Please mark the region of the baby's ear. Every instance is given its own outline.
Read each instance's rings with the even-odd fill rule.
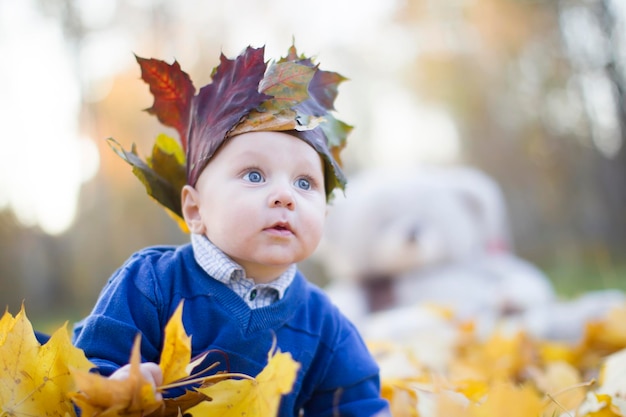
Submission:
[[[199,199],[198,191],[190,185],[185,185],[182,190],[181,195],[182,213],[186,224],[190,232],[196,234],[204,234],[206,230],[200,214]]]

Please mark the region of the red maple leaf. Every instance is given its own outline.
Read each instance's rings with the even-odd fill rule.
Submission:
[[[258,91],[259,82],[263,79],[266,68],[264,60],[264,47],[258,48],[247,47],[244,53],[233,60],[227,58],[221,53],[219,66],[215,70],[211,83],[200,89],[199,93],[192,99],[192,114],[187,155],[187,178],[189,184],[194,185],[201,171],[231,130],[252,110],[256,108],[264,101],[271,97]]]
[[[180,65],[175,61],[171,64],[155,59],[147,59],[136,56],[141,69],[141,77],[149,86],[155,100],[152,107],[145,110],[157,117],[160,122],[177,130],[183,150],[187,150],[187,134],[190,114],[191,100],[195,93],[195,88],[188,74],[181,70]]]

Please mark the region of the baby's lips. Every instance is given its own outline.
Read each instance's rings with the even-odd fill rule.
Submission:
[[[288,222],[278,222],[267,228],[265,229],[268,230],[273,230],[281,232],[289,232],[293,234],[294,234],[294,232],[291,226]]]

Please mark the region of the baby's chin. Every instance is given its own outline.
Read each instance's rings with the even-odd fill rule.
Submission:
[[[235,261],[243,267],[246,273],[246,276],[255,280],[255,282],[268,282],[277,278],[287,270],[292,265],[297,262],[289,262],[289,260],[283,260],[279,262],[278,260],[266,260],[261,263],[259,262],[253,262],[239,261],[235,259]]]

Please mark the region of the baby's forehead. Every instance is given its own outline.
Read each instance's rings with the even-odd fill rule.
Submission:
[[[250,132],[228,138],[222,146],[233,148],[241,152],[248,152],[261,154],[271,152],[277,153],[308,154],[321,156],[313,146],[296,136],[286,133],[278,131],[266,131],[262,132]]]
[[[281,132],[267,131],[269,132],[250,132],[235,136],[226,140],[222,147],[228,149],[227,153],[240,155],[250,157],[263,157],[285,155],[293,157],[302,157],[319,161],[323,161],[323,155],[318,152],[315,148],[305,141],[295,136]]]

